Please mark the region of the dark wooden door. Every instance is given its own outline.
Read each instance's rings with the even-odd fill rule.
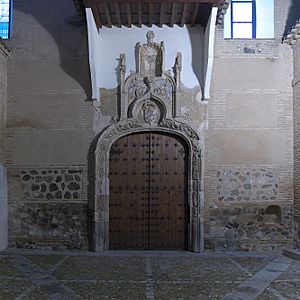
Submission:
[[[110,192],[109,201],[109,237],[110,249],[176,250],[186,249],[187,243],[187,195],[186,191],[187,183],[187,176],[186,172],[187,166],[187,151],[183,142],[180,138],[162,133],[135,133],[122,138],[113,144],[110,154],[109,175]]]

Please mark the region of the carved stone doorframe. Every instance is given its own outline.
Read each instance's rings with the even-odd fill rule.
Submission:
[[[188,147],[188,219],[188,250],[196,253],[204,250],[204,217],[203,172],[203,145],[197,133],[188,124],[180,121],[180,87],[181,53],[177,54],[176,61],[173,69],[174,73],[174,79],[169,72],[164,72],[164,43],[157,44],[153,42],[154,36],[153,32],[147,32],[147,43],[142,45],[138,43],[136,47],[138,61],[137,72],[131,75],[125,80],[126,67],[125,62],[125,55],[121,54],[119,70],[121,81],[121,100],[120,115],[113,119],[113,123],[100,135],[95,153],[96,160],[95,189],[95,196],[93,206],[93,247],[95,251],[104,251],[109,250],[109,158],[111,146],[121,137],[138,132],[164,132],[182,137]]]
[[[182,137],[188,146],[188,203],[188,250],[195,252],[203,251],[204,245],[204,218],[203,214],[204,208],[203,188],[202,179],[202,144],[194,130],[186,124],[173,120],[164,119],[159,126],[150,126],[146,123],[142,123],[137,120],[129,120],[117,122],[109,127],[99,138],[96,151],[96,186],[94,208],[94,251],[105,251],[109,249],[109,157],[110,149],[114,142],[120,138],[129,134],[139,132],[164,132]]]

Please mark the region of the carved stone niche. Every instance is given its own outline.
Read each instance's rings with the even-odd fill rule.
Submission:
[[[146,36],[147,38],[147,44],[140,45],[139,42],[136,46],[137,56],[137,73],[139,73],[143,76],[158,77],[162,76],[163,71],[164,67],[164,51],[165,51],[163,42],[159,45],[153,41],[155,36],[153,31],[149,31]]]
[[[180,136],[186,143],[188,150],[188,189],[187,202],[189,207],[188,226],[188,250],[199,253],[204,247],[204,219],[203,210],[204,206],[203,185],[203,144],[198,135],[189,125],[178,120],[179,115],[176,110],[180,111],[178,101],[180,93],[181,54],[177,55],[174,69],[174,79],[169,72],[164,72],[164,48],[163,43],[158,44],[153,42],[154,36],[153,32],[147,32],[147,44],[137,45],[138,63],[137,72],[125,79],[126,65],[125,55],[120,54],[121,102],[120,116],[114,117],[111,125],[100,134],[95,153],[96,169],[95,180],[95,196],[93,206],[93,247],[95,251],[104,251],[109,249],[109,155],[111,147],[115,141],[124,136],[137,132],[166,132],[170,134]]]
[[[126,59],[125,54],[120,54],[120,68],[119,66],[121,90],[120,101],[120,114],[119,118],[123,120],[127,118],[134,117],[135,106],[139,103],[145,100],[155,100],[158,105],[162,106],[164,110],[162,113],[168,118],[180,117],[180,89],[181,57],[181,53],[178,53],[175,61],[173,77],[170,70],[166,72],[164,68],[165,52],[164,44],[162,41],[160,44],[153,41],[154,37],[154,33],[151,31],[147,33],[147,43],[143,44],[137,43],[135,52],[136,56],[136,72],[125,78],[126,70]]]

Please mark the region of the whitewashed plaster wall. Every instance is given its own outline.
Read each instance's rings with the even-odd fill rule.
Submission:
[[[215,27],[218,9],[215,6],[212,10],[210,18],[208,23],[205,29],[204,36],[204,66],[203,70],[204,72],[203,76],[204,80],[203,85],[203,99],[209,99],[210,97],[210,92],[211,82],[212,72],[214,59],[214,55],[215,33]]]
[[[87,14],[89,37],[89,48],[92,80],[93,86],[93,98],[98,98],[99,94],[99,88],[113,88],[118,85],[117,78],[116,69],[118,65],[118,58],[121,53],[125,53],[127,60],[127,77],[131,70],[135,72],[135,63],[134,50],[137,42],[146,43],[146,33],[150,30],[154,31],[156,36],[154,41],[159,42],[164,41],[166,51],[165,70],[172,69],[177,52],[181,52],[183,57],[182,82],[187,88],[191,88],[201,85],[203,88],[204,76],[204,49],[207,44],[204,40],[204,28],[199,25],[194,27],[186,26],[183,27],[175,26],[171,28],[164,26],[162,28],[155,26],[150,27],[144,26],[140,28],[134,26],[131,28],[124,27],[120,28],[115,27],[111,28],[102,28],[97,31],[91,10],[87,8]]]

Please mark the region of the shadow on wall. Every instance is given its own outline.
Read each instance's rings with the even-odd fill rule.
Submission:
[[[95,164],[96,163],[95,152],[97,146],[97,142],[99,137],[98,135],[92,142],[89,149],[88,158],[88,175],[87,173],[88,181],[87,191],[88,199],[88,214],[87,218],[88,222],[87,227],[88,238],[89,250],[94,250],[94,240],[95,242],[94,233],[94,218],[93,213],[95,210],[95,206],[94,208],[95,202],[95,173],[96,169]]]
[[[55,54],[55,59],[57,58],[63,71],[81,86],[86,95],[87,99],[82,99],[82,101],[91,99],[91,89],[88,53],[87,29],[85,24],[80,20],[72,0],[14,0],[14,11],[17,12],[28,14],[29,18],[21,17],[15,14],[16,23],[20,22],[16,28],[16,44],[21,41],[25,44],[29,44],[28,40],[32,35],[34,39],[34,28],[43,34],[44,30],[49,33],[53,40],[49,40],[49,47],[58,49],[58,59]],[[38,45],[46,40],[39,40],[39,34],[35,41],[30,41],[34,46],[34,43],[46,50],[42,51],[36,55],[32,53],[33,58],[48,59],[50,64],[54,57],[46,45]],[[92,242],[92,223],[91,206],[88,212],[88,221],[87,228],[89,245],[91,246]],[[94,163],[94,158],[88,157],[88,165],[89,172],[88,176],[90,183],[95,174],[93,174],[95,167],[90,165]],[[88,195],[89,203],[93,203],[90,198],[94,196],[94,190],[91,195],[90,192],[94,185],[88,187]],[[30,31],[27,35],[22,32],[26,29]],[[49,76],[56,76],[56,74],[49,74]],[[24,27],[20,26],[24,23]],[[65,89],[68,90],[68,85]]]
[[[87,28],[85,24],[80,20],[72,0],[42,0],[15,0],[13,6],[14,11],[22,12],[32,16],[34,20],[24,21],[34,25],[28,27],[25,25],[31,32],[31,37],[35,25],[40,26],[48,32],[54,40],[59,52],[59,56],[61,68],[82,87],[87,96],[87,100],[91,99],[91,88],[88,55]],[[47,53],[38,54],[38,57],[46,58],[52,56]],[[24,43],[28,43],[24,36]],[[36,41],[38,44],[44,41]],[[14,23],[14,14],[13,16],[13,25]],[[22,34],[22,32],[16,34]]]
[[[88,209],[89,213],[88,218],[88,232],[89,250],[94,250],[95,235],[94,222],[94,217],[93,213],[96,209],[95,205],[96,203],[96,198],[95,200],[96,195],[95,191],[96,185],[95,187],[96,171],[96,161],[95,152],[97,148],[98,141],[103,131],[102,131],[98,134],[97,134],[91,143],[89,150],[88,159],[88,185],[87,189],[88,197]]]
[[[196,76],[200,86],[201,86],[202,94],[203,96],[204,84],[204,75],[203,77],[204,69],[203,71],[204,65],[204,47],[203,45],[205,41],[204,32],[204,27],[203,29],[203,33],[202,31],[200,36],[199,32],[199,28],[198,30],[197,27],[198,26],[194,27],[187,26],[191,43],[192,59],[191,63],[195,76]]]
[[[282,39],[282,41],[285,37],[290,31],[297,21],[300,20],[300,1],[298,0],[291,0],[291,5],[289,10],[288,17],[286,21],[286,24]]]

